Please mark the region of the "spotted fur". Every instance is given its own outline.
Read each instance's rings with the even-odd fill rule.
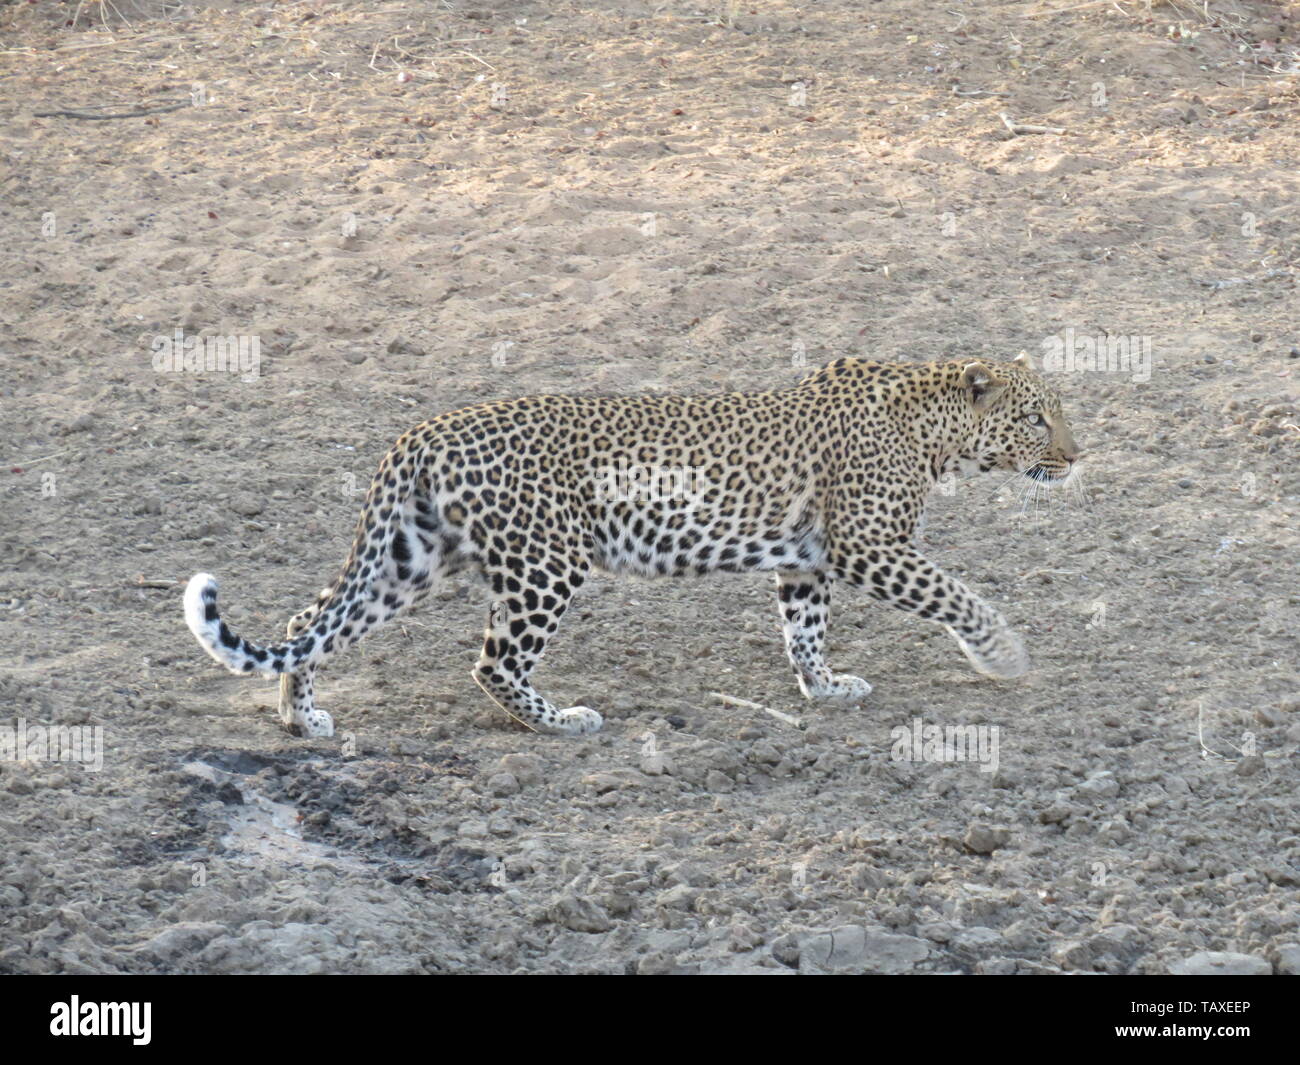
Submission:
[[[830,670],[823,652],[833,582],[862,587],[877,599],[946,627],[978,670],[1000,679],[1020,676],[1029,666],[1022,644],[997,611],[919,554],[913,539],[928,493],[942,474],[1011,469],[1038,479],[1063,479],[1079,455],[1056,395],[1022,359],[1007,363],[882,364],[847,358],[833,362],[787,390],[693,396],[542,396],[482,404],[438,416],[403,435],[382,461],[369,490],[349,555],[336,581],[289,623],[285,642],[258,646],[232,632],[218,614],[215,579],[196,574],[184,594],[187,624],[210,655],[235,673],[281,677],[280,716],[296,734],[331,735],[333,720],[313,703],[313,675],[325,661],[413,605],[442,577],[471,566],[485,578],[494,598],[474,679],[506,713],[540,732],[589,733],[601,727],[601,715],[586,707],[555,708],[528,681],[573,597],[593,567],[645,576],[774,570],[787,652],[804,696],[857,705],[872,691],[866,680]],[[650,484],[635,471],[669,471]]]

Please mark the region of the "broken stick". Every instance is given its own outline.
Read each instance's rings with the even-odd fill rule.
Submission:
[[[1040,134],[1067,134],[1067,129],[1059,127],[1053,127],[1020,123],[1011,119],[1007,113],[1003,112],[999,116],[1001,120],[1011,135]]]
[[[743,708],[756,710],[764,712],[783,722],[796,728],[802,729],[806,726],[800,718],[751,701],[742,699],[719,692],[710,692],[709,694],[726,704]]]

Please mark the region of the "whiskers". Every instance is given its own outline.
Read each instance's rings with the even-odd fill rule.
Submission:
[[[1052,490],[1047,482],[1041,479],[1026,479],[1018,494],[1019,505],[1016,516],[1017,522],[1028,520],[1032,526],[1041,526],[1040,503],[1045,503],[1049,514],[1051,509]]]
[[[1000,482],[989,494],[985,501],[986,504],[993,501],[995,497],[999,495],[1003,489],[1024,475],[1020,471],[1016,471]]]
[[[998,485],[989,496],[990,502],[1015,480],[1021,480],[1013,501],[1016,505],[1015,522],[1027,521],[1031,526],[1039,526],[1058,509],[1064,510],[1072,506],[1089,512],[1093,505],[1080,467],[1076,462],[1064,479],[1052,479],[1044,475],[1034,476],[1019,472],[1012,475]]]
[[[1082,468],[1077,461],[1073,465],[1070,473],[1061,485],[1067,494],[1067,500],[1071,498],[1082,510],[1089,511],[1093,510],[1093,501],[1086,487]]]

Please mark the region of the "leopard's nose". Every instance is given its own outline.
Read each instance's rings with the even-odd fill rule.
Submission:
[[[1074,463],[1080,458],[1082,451],[1069,430],[1068,426],[1062,425],[1060,433],[1056,437],[1056,442],[1059,447],[1062,458],[1069,463]]]

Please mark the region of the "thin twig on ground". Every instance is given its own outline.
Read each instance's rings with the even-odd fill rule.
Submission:
[[[188,99],[163,106],[148,108],[143,108],[128,112],[108,113],[95,114],[88,110],[61,110],[33,112],[34,117],[64,117],[87,120],[101,120],[120,119],[145,116],[174,111],[192,105]]]
[[[1020,123],[1011,119],[1007,113],[1003,112],[999,116],[1004,125],[1011,135],[1042,134],[1055,134],[1062,135],[1067,133],[1067,129],[1060,127],[1053,127]]]
[[[803,729],[805,726],[801,718],[774,709],[751,701],[742,699],[719,692],[708,693],[726,704],[743,708],[757,710],[764,712],[783,722],[796,728]]]

